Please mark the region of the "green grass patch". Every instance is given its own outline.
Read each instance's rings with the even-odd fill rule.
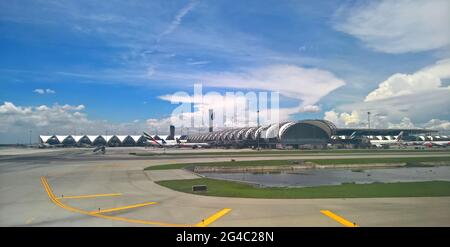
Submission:
[[[446,156],[442,157],[408,157],[386,158],[360,158],[338,159],[309,159],[304,161],[311,162],[322,165],[347,164],[363,164],[386,163],[406,163],[411,165],[409,166],[418,166],[420,162],[449,162],[450,165],[450,156]],[[156,170],[179,169],[185,168],[191,166],[260,166],[271,166],[288,165],[292,165],[295,160],[258,160],[256,161],[234,161],[236,162],[229,161],[219,162],[197,163],[168,164],[152,166],[145,168],[145,170]]]
[[[450,196],[450,182],[442,181],[416,182],[383,183],[361,184],[348,183],[334,186],[325,186],[298,188],[262,188],[243,183],[203,178],[198,179],[180,180],[172,180],[155,182],[158,184],[177,191],[208,196],[230,197],[249,198],[344,198],[363,198],[386,197],[427,197]],[[209,191],[198,193],[192,192],[192,185],[207,185]]]

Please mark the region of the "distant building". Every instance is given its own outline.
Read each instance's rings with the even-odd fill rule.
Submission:
[[[252,147],[275,148],[284,148],[288,147],[297,148],[301,148],[307,146],[314,148],[319,148],[324,147],[329,144],[338,144],[359,146],[371,140],[394,140],[401,132],[405,139],[414,139],[425,141],[444,140],[449,138],[446,136],[439,136],[435,135],[438,131],[426,129],[369,129],[347,128],[337,128],[332,122],[324,120],[303,120],[299,121],[289,121],[257,127],[253,127],[233,128],[187,136],[175,136],[175,126],[170,126],[170,135],[152,135],[155,140],[183,140],[194,143],[208,143],[212,146],[231,147]],[[40,135],[40,144],[68,146],[98,146],[102,145],[111,146],[144,146],[148,144],[144,135]]]

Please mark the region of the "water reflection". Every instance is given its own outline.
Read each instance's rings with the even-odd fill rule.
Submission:
[[[309,169],[299,172],[282,172],[260,173],[201,173],[206,177],[211,178],[231,180],[239,181],[258,184],[267,187],[304,187],[326,185],[338,185],[344,183],[369,183],[380,182],[384,183],[389,182],[404,182],[427,181],[435,180],[450,181],[450,166],[442,166],[438,167],[420,167],[400,168],[378,169]]]

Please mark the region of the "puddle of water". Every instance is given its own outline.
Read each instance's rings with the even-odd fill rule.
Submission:
[[[305,187],[327,185],[338,185],[344,183],[369,183],[380,182],[384,183],[395,182],[410,182],[438,180],[445,181],[450,181],[450,166],[441,166],[437,167],[421,167],[399,168],[373,169],[309,169],[299,172],[257,173],[202,173],[205,177],[219,179],[232,180],[258,184],[264,187]]]

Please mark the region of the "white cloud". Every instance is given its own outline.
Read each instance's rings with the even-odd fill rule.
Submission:
[[[242,72],[236,72],[210,73],[199,76],[199,80],[207,86],[224,88],[255,89],[273,91],[277,91],[281,94],[302,101],[301,106],[314,105],[323,97],[332,91],[346,84],[329,71],[313,68],[307,68],[291,65],[274,65],[266,67],[254,69],[249,69]]]
[[[32,92],[34,92],[38,94],[42,94],[40,95],[45,94],[52,94],[56,93],[54,90],[50,89],[36,89]]]
[[[360,113],[357,111],[353,111],[350,113],[339,113],[333,110],[332,111],[328,111],[324,113],[324,119],[332,122],[338,126],[343,127],[366,127],[366,123],[364,123],[360,116]]]
[[[426,94],[429,90],[444,89],[441,79],[450,78],[450,59],[446,59],[437,62],[435,65],[427,67],[412,74],[404,74],[398,73],[391,76],[386,80],[380,83],[377,89],[368,94],[365,99],[366,102],[376,100],[384,99],[404,95],[409,95],[417,93],[422,93]],[[450,87],[446,88],[450,90]]]
[[[154,131],[150,124],[145,122],[136,121],[120,123],[110,123],[107,121],[89,119],[86,113],[84,113],[85,105],[80,105],[76,106],[72,105],[60,105],[56,104],[52,106],[43,105],[37,106],[17,106],[11,102],[4,102],[0,107],[0,143],[28,143],[29,137],[29,130],[33,130],[33,143],[37,139],[37,135],[42,134],[104,134],[107,129],[108,133],[121,134],[139,134],[146,130]],[[164,122],[157,120],[156,122],[161,123],[158,127],[159,133],[168,133],[168,125]]]
[[[163,36],[169,35],[171,33],[180,25],[183,18],[186,15],[193,9],[195,8],[195,7],[198,3],[198,1],[191,1],[184,7],[178,11],[178,12],[167,29],[162,32],[159,37],[160,40]]]
[[[223,95],[216,92],[208,92],[199,97],[191,96],[186,93],[176,93],[172,95],[164,95],[157,97],[163,100],[176,104],[181,103],[193,104],[193,110],[188,112],[174,112],[168,120],[173,124],[179,122],[178,119],[191,119],[195,118],[199,121],[203,121],[204,128],[208,123],[209,109],[213,109],[215,116],[214,127],[232,127],[255,126],[257,123],[257,106],[256,104],[258,95],[255,93],[244,94],[241,92],[229,92]],[[288,119],[290,114],[298,112],[297,108],[287,108],[275,109],[268,100],[266,109],[260,109],[260,122],[263,124],[269,123],[279,119]],[[303,111],[312,111],[316,110],[316,106],[307,106]],[[278,116],[275,117],[269,114],[278,112]],[[194,126],[199,127],[199,122],[194,121]],[[271,94],[265,95],[270,98]],[[189,105],[189,110],[192,108]]]
[[[73,113],[74,110],[80,110],[84,107],[64,105],[65,106],[55,105],[51,107],[44,105],[36,107],[28,107],[16,106],[10,102],[4,102],[4,104],[0,106],[0,113],[1,117],[0,120],[1,132],[12,132],[25,131],[29,129],[44,127],[48,127],[57,129],[74,128],[90,122],[86,117],[86,115],[78,112]]]
[[[414,123],[412,123],[411,119],[407,117],[404,117],[400,122],[396,123],[388,123],[388,128],[407,128],[405,129],[412,128],[417,128]]]
[[[235,95],[228,95],[210,92],[203,95],[203,99],[198,99],[187,94],[187,93],[159,96],[160,99],[174,103],[195,103],[195,108],[191,116],[198,116],[194,114],[207,114],[208,109],[212,109],[221,111],[225,113],[231,112],[235,109],[247,104],[247,93],[254,93],[256,98],[260,96],[258,90],[268,93],[267,97],[272,97],[271,92],[278,92],[282,95],[295,99],[299,101],[299,105],[292,107],[282,107],[278,106],[278,116],[274,118],[269,112],[274,110],[274,106],[268,103],[268,112],[260,108],[260,117],[261,123],[270,122],[276,119],[281,121],[289,119],[291,115],[298,113],[313,112],[317,112],[321,110],[320,106],[316,105],[319,100],[330,92],[346,83],[328,71],[312,68],[306,68],[290,65],[275,65],[254,69],[248,69],[241,72],[233,72],[209,73],[196,75],[192,76],[206,87],[227,88],[235,89],[231,93]],[[255,125],[257,119],[256,102],[253,109],[245,109],[249,116],[243,116],[243,114],[236,114],[231,122],[224,118],[225,126],[236,126],[236,123],[245,123],[249,125]],[[236,91],[241,89],[246,91],[246,94],[239,95]],[[273,102],[269,100],[266,102]]]
[[[397,0],[395,1],[383,0],[341,10],[336,13],[339,19],[335,25],[336,30],[345,32],[356,37],[361,40],[369,47],[375,50],[388,53],[394,53],[417,52],[443,48],[450,46],[450,2],[447,0],[418,0],[414,1],[406,0]]]
[[[364,101],[338,106],[334,109],[325,113],[325,119],[335,122],[338,126],[367,127],[367,111],[371,112],[371,120],[372,126],[380,128],[393,127],[412,127],[416,126],[431,127],[439,126],[436,121],[432,122],[427,122],[431,119],[444,119],[450,117],[450,87],[443,86],[442,80],[450,78],[450,59],[439,61],[435,64],[424,68],[412,74],[395,74],[391,76],[386,80],[380,83],[378,87],[367,95]],[[446,127],[445,123],[441,127]]]
[[[433,119],[431,120],[425,124],[424,125],[425,128],[441,130],[450,131],[450,121],[448,120]]]
[[[66,104],[60,108],[64,109],[62,110],[69,111],[77,111],[84,110],[85,108],[85,106],[81,104],[82,105],[74,106]]]
[[[191,65],[201,65],[208,64],[211,62],[209,61],[192,61],[194,62],[189,62],[186,64]]]
[[[390,121],[388,117],[381,115],[376,116],[371,116],[371,128],[423,128],[437,130],[441,132],[441,134],[450,134],[450,120],[432,119],[427,122],[418,123],[414,123],[409,117],[404,117],[399,120],[395,121]],[[332,110],[325,112],[325,119],[331,121],[339,127],[356,128],[365,128],[368,126],[367,119],[367,115],[364,115],[364,112],[354,111],[350,113],[345,112],[341,113]]]
[[[302,112],[309,112],[314,113],[312,112],[317,112],[321,111],[321,110],[320,106],[314,105],[305,105],[307,106],[303,106],[299,108],[299,111]]]
[[[45,92],[45,90],[43,89],[36,89],[32,92],[34,92],[38,94],[44,94]]]

